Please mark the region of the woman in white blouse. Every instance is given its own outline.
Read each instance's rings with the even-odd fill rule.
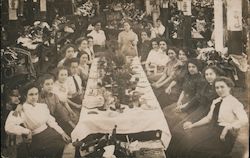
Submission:
[[[13,113],[14,111],[10,112],[6,121],[5,128],[6,132],[13,134],[26,136],[30,141],[29,153],[31,157],[61,157],[62,155],[65,144],[65,142],[70,143],[70,138],[62,129],[56,122],[54,117],[50,115],[50,112],[46,104],[38,103],[38,95],[39,91],[35,84],[29,84],[24,89],[23,94],[26,99],[24,104],[22,110],[20,110],[18,116],[14,116]]]
[[[248,124],[248,117],[245,110],[243,105],[233,96],[231,94],[231,89],[234,85],[231,79],[224,77],[218,77],[214,82],[216,92],[220,97],[214,100],[211,106],[210,110],[206,116],[200,120],[194,123],[190,122],[185,122],[183,125],[185,132],[181,133],[177,135],[173,135],[170,145],[167,152],[167,156],[171,158],[172,157],[198,158],[202,157],[211,158],[221,158],[225,156],[230,153],[232,149],[237,136],[237,133],[240,128]]]

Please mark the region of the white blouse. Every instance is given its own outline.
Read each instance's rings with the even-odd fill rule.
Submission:
[[[32,135],[37,134],[45,130],[48,126],[54,129],[59,133],[61,134],[64,132],[60,126],[56,122],[54,117],[50,115],[50,112],[46,104],[40,103],[36,103],[34,107],[32,105],[28,103],[24,103],[23,106],[23,111],[21,112],[21,116],[14,116],[13,113],[15,111],[11,111],[6,121],[5,128],[6,132],[18,135],[27,134],[31,131]],[[25,127],[22,127],[21,124],[24,124]]]
[[[166,56],[166,53],[161,51],[160,49],[157,51],[153,49],[149,52],[146,62],[146,63],[150,63],[154,65],[160,66],[164,66],[168,63],[170,59],[169,58],[167,54]]]
[[[68,90],[69,92],[67,82],[63,83],[59,83],[57,80],[54,84],[53,89],[53,93],[56,94],[61,102],[67,102],[68,96]]]
[[[248,117],[244,108],[243,104],[238,101],[234,96],[230,95],[224,98],[223,98],[219,111],[218,118],[218,122],[220,126],[231,126],[235,128],[239,128],[248,123]],[[208,119],[212,119],[212,117],[215,106],[216,103],[220,102],[222,98],[221,97],[216,99],[215,99],[212,104],[209,112],[207,116]]]
[[[93,41],[94,45],[98,45],[103,46],[105,45],[106,38],[105,34],[103,30],[99,30],[98,33],[96,30],[92,30],[87,36],[92,36],[93,37]]]
[[[67,80],[68,92],[68,98],[72,98],[75,93],[77,93],[77,91],[76,86],[74,81],[73,76],[69,76]],[[79,88],[79,92],[82,92],[82,81],[79,75],[74,75],[75,78]]]

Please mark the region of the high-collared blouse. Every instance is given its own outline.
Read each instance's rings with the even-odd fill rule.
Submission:
[[[221,101],[222,100],[219,111],[218,118],[218,124],[221,126],[230,126],[235,128],[239,128],[248,123],[248,117],[244,108],[243,104],[237,100],[234,96],[230,95],[223,98],[220,97],[214,100],[210,108],[210,110],[207,116],[205,116],[209,119],[211,119],[215,108],[215,104]]]
[[[54,129],[59,133],[61,134],[64,132],[60,126],[57,123],[52,115],[50,115],[50,112],[46,104],[40,103],[35,103],[35,105],[34,106],[28,103],[24,103],[23,105],[23,109],[21,112],[21,116],[14,116],[13,113],[15,111],[11,111],[7,118],[5,126],[5,130],[9,133],[15,134],[18,135],[27,134],[31,131],[33,135],[40,133],[45,130],[48,126]],[[23,123],[24,127],[20,125]]]

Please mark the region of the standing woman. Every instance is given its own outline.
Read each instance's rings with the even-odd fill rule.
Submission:
[[[42,103],[37,103],[38,99],[39,91],[36,85],[32,84],[28,84],[24,89],[23,94],[26,99],[22,110],[18,116],[14,116],[12,111],[9,115],[6,122],[5,127],[6,132],[18,135],[26,135],[29,140],[31,141],[29,149],[30,155],[32,157],[62,157],[63,150],[66,142],[70,142],[70,138],[62,129],[57,123],[52,115],[51,116],[47,105]]]
[[[219,77],[214,81],[214,85],[216,92],[219,96],[219,98],[213,100],[210,110],[207,115],[200,120],[194,123],[190,122],[186,122],[182,125],[185,131],[183,137],[173,137],[171,141],[170,145],[167,151],[167,156],[171,158],[177,157],[194,158],[199,158],[203,157],[210,158],[221,158],[230,153],[234,145],[239,129],[244,126],[248,124],[248,117],[244,108],[243,104],[238,101],[235,97],[231,95],[231,89],[235,86],[232,80],[228,78],[224,77]]]
[[[118,41],[120,52],[126,56],[136,56],[138,55],[137,48],[138,37],[137,34],[133,32],[129,23],[130,22],[124,22],[124,31],[120,32],[118,36]]]

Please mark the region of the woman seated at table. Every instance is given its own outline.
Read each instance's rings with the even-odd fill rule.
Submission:
[[[170,60],[166,65],[164,71],[163,75],[159,78],[160,79],[153,83],[152,82],[152,87],[156,90],[162,87],[165,87],[165,89],[167,84],[168,86],[168,84],[174,77],[174,75],[178,68],[182,63],[182,62],[178,60],[177,56],[178,54],[177,55],[177,50],[174,48],[169,48],[168,51],[168,56]]]
[[[183,123],[188,120],[192,122],[198,121],[199,120],[205,116],[209,112],[211,104],[214,99],[218,98],[218,96],[214,88],[213,83],[215,79],[225,73],[222,70],[215,66],[208,66],[203,70],[206,81],[203,86],[202,89],[186,106],[181,109],[180,113],[187,113],[189,114],[185,117],[187,118],[182,118],[183,115],[178,115],[181,116],[177,119],[181,121],[181,122],[176,125],[173,129],[172,132],[178,132],[179,129],[182,130]]]
[[[70,59],[75,57],[77,54],[75,51],[75,45],[71,44],[69,44],[65,45],[62,49],[62,51],[61,51],[63,56],[64,56],[62,60],[60,60],[57,66],[57,67],[61,67],[64,66],[65,62],[66,61]]]
[[[77,123],[78,119],[76,115],[70,107],[69,105],[62,102],[61,103],[57,95],[53,93],[54,81],[54,76],[53,76],[50,74],[44,74],[40,79],[41,93],[40,93],[38,102],[47,104],[50,111],[50,114],[55,117],[56,121],[61,125],[65,127],[67,127],[67,125],[70,125],[71,127],[70,129],[66,128],[69,129],[66,131],[72,131],[72,128],[74,128],[76,123]]]
[[[222,158],[227,155],[231,152],[235,142],[239,129],[245,125],[248,125],[248,117],[245,110],[243,105],[233,96],[231,94],[231,89],[235,86],[231,79],[224,77],[219,77],[214,81],[214,85],[216,92],[219,96],[219,98],[213,100],[210,110],[207,115],[200,120],[194,123],[190,122],[186,122],[182,125],[185,131],[180,135],[176,135],[172,137],[171,142],[168,148],[167,153],[167,157],[172,158],[180,157],[191,158],[199,158],[203,157],[210,158]]]
[[[182,126],[184,120],[189,119],[198,120],[206,115],[210,108],[210,106],[212,102],[217,96],[217,95],[212,85],[215,78],[221,75],[222,74],[220,70],[215,67],[208,67],[204,69],[204,74],[206,81],[202,87],[201,86],[201,91],[198,91],[194,97],[186,104],[182,106],[176,111],[172,113],[171,120],[169,120],[169,124],[174,128],[171,128],[172,133],[175,133],[172,131],[178,132],[178,131]]]
[[[78,38],[75,42],[77,46],[78,50],[77,52],[80,53],[85,53],[85,51],[88,55],[88,64],[91,64],[93,59],[93,55],[90,51],[88,47],[88,39],[84,37],[79,37],[81,38]]]
[[[151,44],[149,36],[148,38],[148,33],[145,31],[141,31],[140,35],[140,39],[138,43],[138,52],[140,59],[141,57],[141,61],[143,64],[146,60],[148,55],[151,48],[150,44],[151,46]]]
[[[65,142],[70,142],[70,138],[62,129],[57,123],[52,115],[51,116],[47,105],[42,103],[37,103],[38,99],[39,91],[36,85],[31,83],[24,87],[23,93],[25,100],[25,102],[19,116],[13,116],[14,111],[10,112],[7,119],[5,126],[6,132],[13,134],[26,136],[30,143],[29,150],[30,156],[35,157],[56,157],[61,158],[65,144]]]
[[[138,55],[137,48],[138,37],[136,33],[134,33],[130,26],[129,22],[124,22],[124,31],[120,32],[118,35],[118,41],[120,52],[121,53],[125,55],[126,56],[136,56]]]
[[[165,67],[169,60],[169,58],[167,54],[167,44],[165,40],[161,39],[159,42],[159,48],[157,44],[158,44],[157,40],[155,39],[153,40],[152,41],[152,48],[154,48],[150,51],[146,61],[146,65],[145,65],[148,77],[150,81],[157,81],[159,78],[163,73]]]
[[[182,82],[184,78],[187,74],[188,73],[187,66],[188,57],[190,56],[189,51],[185,49],[181,49],[180,51],[179,49],[179,53],[178,58],[180,62],[181,60],[181,65],[179,65],[177,69],[173,75],[173,79],[170,83],[166,85],[167,88],[165,89],[164,90],[165,86],[164,87],[154,91],[159,103],[163,107],[165,107],[165,105],[169,105],[177,101],[179,96],[181,92]]]
[[[200,72],[201,68],[201,65],[199,60],[195,59],[190,59],[188,62],[187,66],[188,72],[182,80],[183,81],[177,81],[181,83],[182,83],[181,92],[181,93],[179,96],[177,103],[172,104],[172,105],[167,107],[163,109],[164,113],[169,125],[170,129],[175,125],[178,120],[176,119],[181,116],[176,116],[179,115],[188,115],[185,113],[176,113],[176,111],[179,111],[184,107],[201,91],[202,87],[204,84],[204,80]]]
[[[64,104],[68,104],[71,108],[77,115],[79,118],[79,111],[80,110],[74,111],[72,107],[76,107],[74,108],[79,109],[81,108],[81,105],[73,102],[68,98],[70,84],[68,83],[68,79],[69,73],[67,68],[66,67],[62,67],[58,69],[57,68],[56,77],[57,79],[54,84],[53,89],[53,93],[55,93],[58,97],[61,103],[62,102]]]
[[[82,101],[84,92],[84,88],[82,85],[82,80],[80,76],[79,75],[79,60],[76,58],[72,58],[72,59],[68,61],[67,66],[68,64],[70,74],[67,79],[68,93],[68,102],[71,107],[72,108],[74,112],[78,114],[78,116],[80,115],[80,111],[82,106]]]
[[[82,85],[86,85],[87,79],[88,79],[89,71],[88,59],[88,55],[87,53],[83,51],[84,52],[78,53],[77,59],[78,57],[79,61],[79,65],[78,67],[79,71],[79,74],[84,84]]]
[[[2,101],[1,108],[1,129],[4,129],[5,123],[8,116],[11,111],[13,111],[17,108],[22,107],[20,98],[21,98],[18,88],[14,87],[5,91],[5,94]],[[12,135],[8,135],[4,130],[1,130],[1,144],[3,148],[1,149],[10,148],[11,148],[12,145],[14,146],[15,145],[19,143],[19,139]],[[18,112],[17,114],[16,112],[12,114],[16,116],[17,116]],[[12,142],[14,141],[16,144],[12,144]]]

